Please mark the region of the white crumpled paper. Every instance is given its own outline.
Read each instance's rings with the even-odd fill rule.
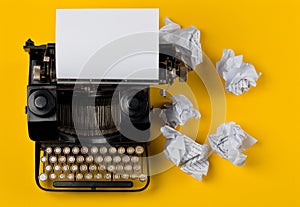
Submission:
[[[257,73],[253,65],[248,63],[243,62],[243,57],[242,55],[236,56],[235,55],[234,51],[230,49],[225,49],[224,48],[223,53],[221,60],[216,63],[216,68],[220,76],[224,77],[223,78],[226,82],[226,90],[236,95],[240,95],[246,92],[250,89],[251,86],[256,86],[256,82],[259,77],[262,73]]]
[[[160,129],[162,133],[166,138],[165,148],[164,152],[165,156],[177,166],[182,163],[181,170],[189,174],[198,180],[202,181],[202,176],[207,174],[208,169],[209,165],[208,158],[208,153],[209,149],[207,144],[202,145],[197,143],[193,140],[185,135],[184,135],[169,126],[165,126]]]
[[[164,26],[160,29],[159,40],[160,44],[172,44],[175,46],[176,54],[177,52],[179,56],[178,58],[182,60],[186,65],[193,69],[199,64],[202,62],[202,51],[200,41],[200,32],[196,27],[192,26],[188,28],[183,28],[182,30],[181,26],[173,22],[167,17],[166,16],[165,22],[165,26]]]
[[[197,109],[193,108],[193,104],[191,102],[186,96],[182,95],[179,95],[175,96],[171,96],[170,99],[172,100],[172,104],[170,108],[164,109],[162,110],[160,115],[163,120],[170,126],[174,127],[175,128],[179,125],[183,126],[188,120],[194,117],[198,119],[202,116],[201,115],[200,113]]]
[[[214,152],[233,163],[235,165],[239,166],[243,166],[245,163],[247,156],[243,154],[242,155],[242,151],[248,148],[257,142],[258,141],[248,134],[243,130],[242,130],[240,126],[235,124],[235,122],[230,122],[220,125],[217,129],[217,130],[216,134],[210,135],[208,138],[210,144]]]

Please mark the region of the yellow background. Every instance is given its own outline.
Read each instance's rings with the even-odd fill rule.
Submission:
[[[147,0],[108,1],[94,0],[28,0],[10,1],[1,0],[0,5],[1,47],[0,51],[1,127],[0,136],[1,140],[0,153],[0,206],[7,206],[154,206],[256,206],[300,206],[299,190],[300,184],[299,150],[300,146],[299,127],[299,102],[300,18],[300,6],[297,0],[273,1],[253,0],[249,1],[237,0],[200,0],[196,1],[182,0]],[[28,138],[24,110],[26,103],[26,89],[28,73],[28,56],[21,48],[29,36],[38,44],[54,42],[55,34],[55,8],[96,8],[99,7],[160,7],[161,25],[163,17],[168,16],[183,26],[196,25],[202,32],[201,41],[203,49],[214,63],[219,59],[224,48],[232,48],[239,54],[244,54],[245,60],[252,63],[263,73],[256,88],[252,88],[250,92],[239,97],[227,94],[227,121],[235,121],[260,142],[245,152],[248,156],[246,167],[237,167],[215,155],[210,156],[211,167],[208,174],[201,183],[175,168],[161,174],[152,177],[150,189],[139,193],[52,193],[41,191],[34,182],[34,143]]]

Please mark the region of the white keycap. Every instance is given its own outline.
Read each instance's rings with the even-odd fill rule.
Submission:
[[[102,148],[101,146],[99,150],[100,154],[106,154],[107,152],[107,148],[104,146],[102,146]]]
[[[110,180],[111,178],[111,174],[110,173],[106,173],[104,177],[106,180]]]
[[[91,156],[87,156],[86,158],[86,162],[89,163],[93,162],[93,156],[89,155]]]
[[[118,150],[119,155],[120,154],[124,154],[126,150],[125,149],[124,147],[119,147]]]
[[[137,164],[136,163],[133,167],[134,172],[135,171],[137,171],[141,170],[141,166]]]
[[[112,172],[116,171],[115,170],[115,166],[114,165],[110,165],[107,167],[107,171]]]
[[[52,148],[51,147],[47,147],[45,150],[46,154],[51,154],[52,152]]]
[[[61,156],[58,158],[58,162],[61,163],[65,163],[66,161],[66,157],[65,156]]]
[[[130,162],[130,157],[127,155],[123,156],[122,159],[123,163],[127,163]]]
[[[39,179],[40,181],[45,182],[48,178],[47,174],[43,173],[39,175]]]
[[[65,172],[69,170],[69,165],[63,165],[62,167],[62,171]]]
[[[116,165],[116,171],[120,172],[123,171],[123,166],[119,164],[120,165]]]
[[[103,161],[103,157],[101,156],[97,156],[95,157],[95,161],[98,165],[99,164]]]
[[[92,172],[97,170],[97,166],[93,164],[89,166],[89,171],[91,171]]]
[[[83,174],[79,173],[77,174],[76,175],[76,180],[82,180],[83,178]]]
[[[60,154],[62,150],[61,149],[60,147],[55,147],[54,150],[55,155],[56,154]]]
[[[88,174],[84,174],[86,175],[84,176],[86,180],[91,180],[93,176],[92,175],[91,173],[86,173]]]
[[[145,149],[141,146],[136,146],[135,149],[136,154],[141,155],[139,154],[143,154],[144,150]]]
[[[74,180],[74,175],[75,174],[71,173],[67,175],[67,179],[70,180]]]
[[[110,147],[109,149],[109,153],[113,155],[114,154],[118,151],[117,150],[115,147]]]
[[[122,162],[120,161],[122,160],[120,156],[114,156],[113,158],[113,162],[116,163]]]
[[[110,156],[105,156],[104,158],[104,162],[108,163],[112,162],[112,157]]]
[[[52,171],[52,166],[50,165],[46,165],[44,169],[47,173],[48,172]]]
[[[139,179],[142,183],[143,182],[147,180],[147,176],[145,174],[141,174],[139,175]]]
[[[70,152],[71,151],[69,147],[64,147],[63,149],[63,153],[66,155],[68,155]]]
[[[98,180],[100,180],[102,177],[103,176],[99,173],[98,173],[94,175],[94,178]]]
[[[63,180],[64,179],[66,178],[66,175],[62,173],[63,174],[59,174],[59,179]]]
[[[49,176],[50,181],[51,180],[55,180],[57,176],[56,175],[55,173],[51,173]]]
[[[135,156],[132,156],[131,158],[131,162],[134,163],[140,162],[139,161],[139,157]]]
[[[132,170],[132,165],[127,164],[127,165],[124,166],[124,170],[127,172],[133,171]]]
[[[78,170],[78,166],[76,165],[72,165],[70,169],[71,169],[72,172],[76,172]]]
[[[78,147],[73,147],[72,149],[72,153],[75,155],[79,153],[79,151],[80,151]]]
[[[61,169],[60,165],[55,165],[53,169],[54,169],[55,172],[57,172],[61,170]]]
[[[121,177],[121,175],[119,174],[114,174],[113,178],[116,180],[119,180]]]
[[[82,146],[81,149],[81,153],[83,154],[87,154],[88,152],[88,147],[84,146]]]
[[[126,179],[125,180],[129,179],[129,174],[125,174],[127,173],[121,175],[122,179]]]
[[[84,165],[80,165],[80,171],[83,172],[87,171],[88,168],[87,165],[83,164]]]
[[[106,170],[106,166],[102,164],[101,163],[98,167],[98,169],[100,172]]]
[[[52,163],[56,163],[57,161],[57,157],[55,156],[50,156],[49,160],[51,164]]]
[[[79,163],[83,163],[84,161],[84,157],[81,155],[80,155],[76,158],[78,164]]]
[[[135,150],[133,147],[128,147],[127,150],[128,155],[129,154],[133,154]]]
[[[68,163],[74,163],[75,161],[75,157],[73,156],[69,156],[68,159]]]
[[[40,159],[42,163],[46,163],[47,161],[47,157],[46,156],[42,156]]]
[[[131,174],[130,177],[133,181],[134,180],[138,178],[138,175],[136,174]]]
[[[91,149],[91,154],[97,154],[98,152],[98,148],[96,146],[92,146]]]

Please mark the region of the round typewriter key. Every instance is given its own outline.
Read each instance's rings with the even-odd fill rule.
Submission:
[[[76,175],[76,180],[82,180],[83,178],[83,174],[79,173],[77,174]]]
[[[136,154],[139,154],[137,155],[143,154],[144,150],[145,149],[141,146],[136,146],[135,148]]]
[[[138,178],[138,175],[136,174],[131,174],[130,177],[133,181],[134,180]]]
[[[139,179],[142,183],[143,182],[147,180],[147,176],[145,174],[141,174],[139,175]]]
[[[69,147],[64,147],[63,149],[63,153],[67,155],[69,154],[71,150],[70,149]]]
[[[78,170],[78,166],[76,165],[72,165],[70,169],[71,169],[72,172],[76,172]]]
[[[87,154],[88,152],[88,148],[86,146],[82,146],[81,149],[81,153],[83,154]]]
[[[111,172],[115,171],[115,166],[114,165],[110,165],[107,167],[107,171]]]
[[[106,180],[110,180],[111,178],[111,174],[110,173],[106,173],[104,177]]]
[[[93,164],[89,166],[89,171],[91,171],[92,172],[97,170],[97,166]]]
[[[62,171],[65,172],[69,170],[69,165],[63,165],[62,167]]]
[[[60,165],[55,165],[53,168],[55,172],[60,171],[61,168]]]
[[[133,154],[135,150],[133,147],[128,147],[127,150],[128,155],[129,154]]]
[[[130,162],[130,157],[127,155],[123,156],[122,159],[123,163],[127,163]]]
[[[69,156],[68,159],[68,163],[74,163],[75,161],[75,157],[73,156]]]
[[[39,179],[40,181],[45,182],[48,178],[47,174],[43,173],[39,175]]]
[[[100,180],[102,177],[103,176],[99,173],[98,173],[94,175],[94,178],[98,180]]]
[[[88,174],[84,174],[86,175],[84,176],[86,180],[91,180],[93,176],[92,175],[91,173],[86,173]]]
[[[51,164],[52,163],[56,163],[57,161],[57,157],[55,156],[50,156],[49,160]]]
[[[42,156],[40,159],[42,163],[46,163],[47,161],[47,157],[46,156]]]
[[[135,156],[132,156],[131,158],[131,162],[134,163],[140,162],[139,161],[139,157]]]
[[[119,155],[120,154],[124,154],[125,152],[125,148],[123,147],[119,147],[118,150]]]
[[[98,166],[98,169],[100,172],[106,170],[106,166],[101,164],[101,165]]]
[[[61,163],[65,163],[66,161],[66,157],[65,156],[61,156],[58,158],[58,162]]]
[[[115,154],[117,151],[118,150],[114,147],[110,147],[109,150],[110,155],[111,154]]]
[[[47,147],[45,150],[46,154],[51,154],[52,152],[52,148],[51,147]]]
[[[121,172],[119,171],[123,171],[123,166],[119,164],[120,165],[116,165],[116,171]]]
[[[62,173],[63,174],[59,174],[59,179],[63,180],[64,179],[66,178],[66,175]]]
[[[51,180],[55,180],[57,176],[56,175],[55,173],[51,173],[49,176],[50,181]]]
[[[95,158],[95,162],[98,164],[102,162],[103,161],[103,157],[101,156],[96,156]]]
[[[72,149],[72,153],[75,155],[79,153],[79,151],[80,151],[78,147],[73,147]]]
[[[83,163],[84,161],[84,157],[81,155],[79,155],[76,159],[77,162],[79,163]]]
[[[97,154],[98,152],[98,148],[96,146],[92,146],[91,149],[91,154]]]
[[[50,165],[46,165],[45,168],[44,168],[46,172],[48,172],[52,171],[52,166]]]
[[[121,161],[121,157],[119,156],[114,156],[113,158],[113,162],[116,163],[122,162]]]
[[[123,174],[121,175],[122,179],[126,179],[125,180],[129,179],[129,175],[125,173],[126,174]]]
[[[110,156],[105,156],[104,158],[104,162],[108,163],[112,162],[112,157]]]
[[[124,170],[128,172],[132,170],[132,166],[128,164],[124,166]]]
[[[80,171],[83,172],[87,171],[88,168],[87,165],[83,164],[84,165],[80,165]]]
[[[60,154],[62,150],[61,149],[60,147],[55,147],[54,150],[55,155],[56,154]]]
[[[100,154],[106,154],[107,152],[107,148],[105,146],[101,146],[103,147],[100,147],[99,152],[100,150]]]
[[[133,170],[136,171],[137,171],[141,170],[141,166],[136,164],[136,165],[133,166]]]
[[[89,155],[91,156],[87,156],[86,158],[86,162],[89,163],[93,162],[93,156]]]
[[[121,175],[119,174],[114,174],[113,178],[116,180],[119,180],[121,177]]]
[[[67,177],[68,180],[73,180],[74,178],[74,174],[72,173],[70,174],[68,174]]]

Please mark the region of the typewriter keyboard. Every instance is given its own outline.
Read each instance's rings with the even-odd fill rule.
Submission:
[[[148,167],[145,146],[140,145],[110,146],[102,144],[103,145],[79,146],[46,145],[40,147],[39,173],[38,177],[39,185],[45,189],[58,189],[62,190],[66,189],[70,189],[109,190],[124,190],[128,189],[133,190],[137,190],[142,189],[147,186],[149,177],[148,176]]]

